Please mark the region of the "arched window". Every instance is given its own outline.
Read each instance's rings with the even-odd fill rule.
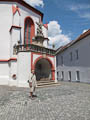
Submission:
[[[32,43],[32,36],[33,38],[35,33],[34,30],[34,23],[30,17],[27,17],[25,20],[25,24],[24,37],[24,44],[28,44]]]

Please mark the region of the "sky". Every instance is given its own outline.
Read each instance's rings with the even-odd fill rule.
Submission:
[[[73,40],[74,40],[80,35],[89,29],[90,29],[90,0],[24,0],[28,3],[34,7],[39,10],[44,14],[43,23],[48,23],[48,36],[50,40],[49,41],[49,46],[52,46],[54,44],[56,49],[61,46],[63,46]]]

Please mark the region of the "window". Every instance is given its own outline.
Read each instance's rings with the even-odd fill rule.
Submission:
[[[76,71],[76,80],[79,81],[80,81],[80,72],[78,71]]]
[[[79,57],[78,54],[78,50],[76,50],[76,57],[77,61]]]
[[[30,32],[31,30],[30,19],[26,19],[25,24],[25,44],[30,44]]]
[[[69,81],[71,81],[71,71],[69,71]]]
[[[33,20],[29,17],[28,16],[25,20],[24,27],[25,25],[24,34],[24,44],[30,44],[32,41],[32,37],[34,37],[35,32],[34,31],[35,29]]]
[[[30,45],[30,39],[31,35],[30,34],[31,30],[31,26],[32,25],[28,24],[28,42]]]
[[[72,61],[72,52],[70,52],[70,61]]]
[[[61,65],[63,65],[63,56],[61,56]]]
[[[27,41],[27,29],[28,31],[27,26],[27,21],[25,24],[25,45]]]
[[[59,72],[57,72],[57,79],[58,81],[59,73]]]
[[[64,72],[62,70],[61,75],[61,80],[64,80]]]
[[[57,54],[56,58],[57,56],[56,60],[57,66],[58,68],[58,58],[59,58]]]

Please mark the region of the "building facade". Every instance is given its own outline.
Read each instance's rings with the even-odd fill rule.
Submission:
[[[79,36],[78,38],[65,46],[58,49],[56,54],[57,72],[57,78],[58,80],[69,81],[77,81],[81,82],[90,83],[90,52],[89,54],[90,48],[90,30],[88,30],[88,31]]]
[[[1,41],[0,48],[0,85],[6,85],[23,87],[27,87],[28,85],[27,81],[28,79],[29,74],[31,74],[31,71],[34,70],[36,75],[37,80],[44,79],[42,78],[47,78],[55,81],[56,82],[57,82],[56,77],[57,79],[55,71],[56,69],[56,62],[55,51],[51,49],[48,49],[48,30],[47,25],[42,23],[43,21],[43,13],[42,13],[28,4],[22,0],[0,0],[0,25],[0,43]]]

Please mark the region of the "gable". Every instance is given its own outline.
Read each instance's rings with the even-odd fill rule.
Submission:
[[[42,20],[43,20],[43,13],[31,6],[24,1],[22,0],[3,0],[5,1],[1,0],[0,1],[1,2],[16,2],[27,8],[37,14],[40,15]]]

